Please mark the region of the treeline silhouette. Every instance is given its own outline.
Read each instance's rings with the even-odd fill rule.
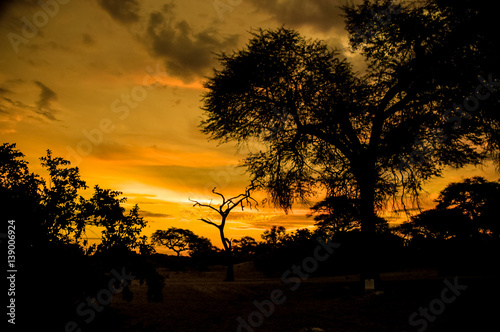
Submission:
[[[461,182],[449,184],[440,194],[433,209],[422,211],[396,227],[390,227],[385,219],[379,217],[377,221],[375,241],[370,249],[377,260],[377,273],[418,268],[436,268],[441,274],[461,274],[488,275],[496,273],[493,262],[500,245],[499,221],[498,217],[500,202],[500,183],[488,181],[481,177],[467,178]],[[312,255],[318,238],[342,244],[328,260],[320,265],[314,275],[342,275],[363,273],[359,262],[366,253],[364,247],[360,245],[364,238],[360,226],[360,217],[357,201],[343,197],[339,198],[328,198],[312,206],[310,215],[315,221],[315,229],[305,228],[287,232],[284,226],[274,226],[262,233],[261,242],[249,236],[231,240],[231,246],[234,263],[253,261],[257,269],[269,276],[279,276],[286,270]],[[209,265],[224,264],[224,253],[205,238],[201,237],[186,229],[170,228],[166,231],[159,230],[152,236],[157,239],[155,243],[180,253],[186,252],[191,259],[185,256],[165,258],[158,264],[172,270],[207,269]]]
[[[227,252],[214,246],[208,238],[194,234],[191,230],[172,227],[154,232],[150,240],[140,233],[147,223],[140,215],[139,206],[133,206],[128,212],[121,206],[125,201],[120,192],[94,186],[94,194],[88,200],[79,194],[88,187],[80,177],[79,169],[71,167],[68,161],[53,156],[49,150],[40,162],[49,175],[47,179],[30,172],[23,155],[14,144],[2,144],[0,148],[0,194],[2,220],[16,220],[16,257],[19,276],[20,304],[27,307],[19,310],[19,321],[41,323],[53,328],[61,328],[69,321],[87,324],[75,310],[79,304],[95,297],[100,290],[109,286],[111,271],[124,271],[148,286],[147,297],[150,302],[161,301],[165,279],[158,271],[159,267],[167,271],[209,270],[211,266],[227,264]],[[417,268],[436,268],[444,275],[455,274],[491,275],[497,273],[494,262],[500,246],[499,212],[500,202],[500,183],[488,181],[480,176],[447,185],[436,200],[436,207],[419,213],[397,227],[390,227],[385,219],[378,217],[371,255],[377,258],[377,273]],[[329,259],[319,265],[313,276],[360,274],[362,267],[358,262],[366,255],[360,223],[359,202],[349,197],[328,198],[312,206],[310,216],[315,222],[315,228],[297,229],[289,232],[282,226],[273,226],[262,233],[260,241],[248,236],[230,240],[233,263],[253,262],[256,269],[269,277],[280,277],[283,272],[312,255],[318,238],[342,244]],[[104,329],[114,318],[113,309],[108,306],[91,322],[93,330]],[[86,231],[89,226],[100,226],[102,239],[99,244],[89,244]],[[119,296],[130,302],[134,295],[126,284]],[[169,248],[175,255],[156,254],[154,246]],[[245,276],[237,273],[236,279]]]

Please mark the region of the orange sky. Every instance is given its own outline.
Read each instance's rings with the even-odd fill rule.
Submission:
[[[248,183],[243,171],[235,167],[246,151],[237,154],[234,146],[209,142],[198,130],[201,117],[202,82],[216,64],[213,53],[233,50],[244,46],[250,37],[248,31],[254,28],[275,28],[284,24],[298,30],[307,37],[323,39],[332,47],[345,48],[347,39],[338,7],[343,1],[246,0],[242,1],[183,0],[177,1],[44,0],[45,7],[35,0],[6,1],[0,12],[0,132],[3,142],[15,143],[27,157],[33,171],[40,172],[38,159],[48,149],[78,165],[88,185],[123,191],[130,204],[138,203],[150,225],[146,234],[173,226],[192,229],[197,234],[209,237],[217,247],[221,245],[215,228],[197,220],[203,211],[190,205],[187,198],[210,199],[210,188],[217,186],[222,192],[237,196]],[[308,207],[297,207],[290,216],[267,207],[245,213],[235,211],[227,228],[228,238],[237,238],[248,234],[260,240],[260,234],[272,224],[283,225],[289,229],[311,226],[314,222],[305,216]],[[439,191],[450,182],[477,175],[496,181],[498,175],[492,167],[447,172],[445,178],[433,180],[426,188],[430,195],[424,198],[424,206],[429,207]],[[361,56],[341,51],[360,70],[364,69]],[[388,215],[390,221],[398,220],[395,215]]]

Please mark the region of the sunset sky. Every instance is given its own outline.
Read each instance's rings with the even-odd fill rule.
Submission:
[[[137,202],[150,226],[145,234],[172,226],[191,229],[197,234],[209,237],[215,245],[221,247],[216,229],[198,220],[204,210],[192,207],[187,198],[211,199],[210,189],[215,186],[228,195],[237,195],[243,191],[248,182],[243,170],[235,167],[245,155],[245,150],[238,152],[233,144],[219,145],[200,133],[198,126],[202,117],[202,83],[216,65],[214,53],[242,48],[251,36],[249,31],[256,28],[276,28],[285,25],[296,29],[306,37],[322,39],[333,48],[339,48],[343,57],[347,57],[359,72],[364,68],[362,58],[347,51],[347,38],[338,6],[345,2],[340,0],[299,1],[295,0],[191,0],[174,1],[134,0],[41,0],[22,0],[2,2],[0,16],[0,133],[2,142],[15,143],[26,156],[32,171],[42,174],[38,159],[50,148],[56,156],[64,157],[80,168],[83,178],[91,188],[95,185],[121,191],[129,198],[127,207]],[[232,214],[227,229],[227,236],[234,239],[248,234],[259,240],[261,233],[272,225],[283,225],[289,230],[313,225],[313,219],[305,217],[308,207],[298,206],[288,215],[268,207]],[[423,198],[424,207],[432,207],[432,201],[447,183],[476,175],[492,180],[500,178],[493,167],[471,168],[447,172],[444,177],[431,182],[426,188],[430,195]],[[403,217],[387,214],[389,221],[396,222]]]

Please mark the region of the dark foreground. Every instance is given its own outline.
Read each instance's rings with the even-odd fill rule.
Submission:
[[[150,331],[219,331],[326,331],[330,332],[349,331],[464,331],[488,331],[497,330],[500,305],[500,293],[497,279],[488,277],[466,276],[442,276],[431,270],[405,271],[381,275],[380,291],[368,295],[361,291],[356,276],[309,278],[284,285],[279,278],[264,278],[255,272],[248,271],[245,265],[236,267],[237,282],[223,282],[223,270],[208,272],[168,272],[163,293],[164,298],[162,303],[147,303],[146,286],[134,281],[132,288],[134,295],[133,302],[125,302],[119,294],[115,296],[112,303],[88,326],[81,326],[84,331]]]

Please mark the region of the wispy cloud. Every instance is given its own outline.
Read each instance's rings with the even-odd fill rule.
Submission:
[[[42,115],[48,119],[53,121],[57,120],[53,113],[55,112],[51,107],[51,103],[57,99],[57,94],[51,89],[42,83],[38,81],[33,82],[41,89],[38,101],[36,103],[37,108],[36,112],[41,115]]]
[[[0,94],[7,94],[12,92],[8,89],[0,87]]]
[[[145,218],[172,218],[173,216],[171,214],[157,213],[152,212],[143,210],[141,210],[140,213],[141,216]]]

